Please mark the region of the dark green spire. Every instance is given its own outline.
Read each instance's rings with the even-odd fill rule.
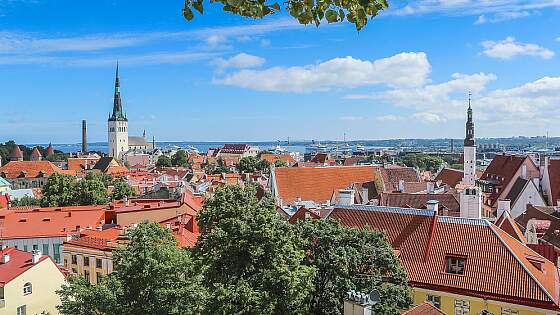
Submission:
[[[116,70],[115,83],[114,100],[112,116],[108,119],[111,120],[127,120],[125,116],[123,111],[121,98],[120,91],[120,84],[119,69],[118,60],[117,62]]]

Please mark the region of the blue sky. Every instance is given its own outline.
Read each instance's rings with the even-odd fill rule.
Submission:
[[[560,0],[440,0],[390,1],[391,9],[372,21],[359,33],[349,24],[313,26],[299,26],[288,16],[281,14],[256,21],[221,13],[219,5],[208,7],[205,14],[188,23],[181,16],[182,1],[50,1],[0,0],[0,141],[13,139],[20,143],[79,142],[81,119],[88,119],[90,141],[106,141],[106,120],[112,104],[115,61],[121,64],[122,95],[131,133],[140,135],[143,129],[160,140],[233,141],[292,139],[342,139],[344,133],[351,139],[463,137],[467,92],[472,91],[478,137],[525,135],[560,135]]]

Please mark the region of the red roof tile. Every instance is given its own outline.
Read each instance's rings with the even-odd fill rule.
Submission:
[[[269,162],[272,163],[276,162],[277,160],[281,160],[285,162],[287,166],[290,166],[296,163],[296,162],[291,155],[287,154],[273,154],[267,153],[261,155],[261,159]]]
[[[437,175],[435,179],[435,181],[437,181],[441,180],[442,182],[443,183],[448,185],[453,188],[458,184],[460,183],[464,175],[463,171],[461,170],[452,169],[448,168],[443,168]]]
[[[560,160],[550,160],[549,165],[548,171],[550,180],[551,198],[550,198],[553,204],[553,205],[557,205],[559,200],[560,200]]]
[[[407,208],[414,208],[421,209],[426,208],[427,201],[434,200],[439,201],[439,210],[448,211],[458,214],[460,210],[460,204],[455,195],[449,193],[441,194],[429,194],[425,193],[423,194],[401,193],[382,193],[380,196],[380,205],[383,206]]]
[[[63,171],[52,163],[48,161],[11,161],[0,168],[0,174],[4,173],[5,174],[4,178],[9,179],[13,179],[22,177],[27,178],[33,178],[41,176],[47,177],[54,173],[63,173]]]
[[[372,166],[351,166],[347,167],[342,166],[338,167],[296,168],[283,167],[274,169],[273,175],[278,194],[284,204],[290,204],[297,200],[298,197],[304,200],[311,200],[320,204],[324,203],[330,200],[334,191],[347,188],[354,183],[361,183],[374,181],[376,177],[376,171],[378,167]]]
[[[16,145],[10,154],[10,159],[22,159],[23,157],[23,153],[19,147],[20,146]]]
[[[499,228],[483,219],[470,219],[435,216],[432,211],[426,210],[379,207],[373,206],[350,206],[334,209],[329,217],[339,220],[343,225],[363,228],[367,225],[374,230],[385,232],[391,245],[400,251],[400,260],[407,273],[411,286],[530,306],[558,311],[558,300],[560,284],[557,270],[554,264],[546,260]],[[444,273],[447,256],[456,256],[465,257],[465,269],[462,275]],[[536,268],[532,262],[543,258],[540,269]]]
[[[444,315],[446,314],[432,304],[428,302],[424,302],[422,303],[417,305],[405,312],[401,314],[403,315]]]
[[[399,182],[402,180],[406,182],[420,182],[419,175],[415,169],[408,167],[396,167],[393,166],[389,167],[379,168],[379,171],[383,180],[384,192],[389,192],[398,191],[399,187]]]
[[[71,245],[80,247],[84,247],[102,250],[107,250],[109,251],[117,247],[119,243],[117,239],[121,236],[123,232],[122,228],[118,227],[113,227],[101,231],[95,230],[87,230],[82,232],[80,237],[76,239],[64,242],[64,246]]]
[[[0,287],[4,286],[11,281],[15,279],[22,274],[33,267],[37,265],[32,263],[32,253],[19,250],[14,247],[9,247],[0,251],[0,260],[1,260],[4,254],[10,254],[10,259],[7,263],[3,263],[0,261]],[[51,259],[47,256],[43,256],[39,259],[39,263],[49,259]]]
[[[31,153],[31,157],[35,158],[39,158],[43,156],[42,155],[36,146],[32,151]]]

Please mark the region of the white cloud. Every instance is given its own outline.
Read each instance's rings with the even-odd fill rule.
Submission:
[[[502,14],[511,14],[519,12],[524,12],[548,8],[556,8],[560,7],[560,1],[556,0],[411,0],[405,1],[405,5],[394,10],[393,14],[400,15],[425,14],[431,13],[457,15],[473,15],[494,14],[498,15]]]
[[[265,63],[265,59],[260,57],[244,53],[240,53],[236,55],[227,59],[221,58],[216,59],[213,63],[221,70],[228,68],[244,69],[249,68],[253,68],[258,67]]]
[[[447,119],[442,116],[442,115],[430,112],[419,112],[412,115],[411,114],[411,118],[417,122],[432,123],[442,123],[447,121]]]
[[[363,120],[364,117],[360,116],[344,116],[340,117],[340,120],[345,121],[356,121]]]
[[[356,59],[350,56],[342,58],[335,58],[321,63],[302,66],[284,67],[275,67],[262,70],[243,70],[229,74],[221,79],[216,79],[214,83],[234,86],[263,91],[292,92],[298,93],[328,90],[332,88],[348,88],[373,85],[384,85],[404,87],[412,87],[424,84],[427,76],[431,70],[431,66],[428,61],[425,53],[401,53],[390,57],[372,61]]]
[[[390,121],[390,122],[394,121],[398,121],[403,119],[403,117],[395,115],[391,115],[391,114],[389,115],[385,115],[376,117],[375,120],[376,120],[380,122],[385,122]]]
[[[482,54],[483,54],[489,57],[501,59],[511,59],[516,56],[521,55],[534,56],[546,59],[552,58],[555,54],[553,51],[535,44],[522,43],[518,42],[512,37],[507,37],[506,39],[499,41],[485,41],[481,43],[484,48]]]
[[[530,12],[526,11],[521,11],[517,12],[513,11],[515,12],[501,12],[491,15],[493,16],[488,17],[485,15],[480,15],[474,24],[479,25],[489,23],[497,23],[501,22],[520,18],[527,17],[532,15]]]

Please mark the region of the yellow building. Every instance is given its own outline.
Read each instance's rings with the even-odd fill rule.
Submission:
[[[408,282],[413,292],[414,306],[429,301],[446,314],[459,315],[548,315],[559,314],[560,280],[558,270],[554,264],[526,246],[511,220],[504,222],[502,218],[496,222],[500,227],[484,219],[471,219],[443,216],[438,214],[438,208],[430,209],[395,208],[365,205],[338,206],[330,213],[329,217],[340,221],[343,225],[362,228],[367,225],[371,229],[384,232],[399,258],[408,276]]]
[[[61,287],[65,281],[65,278],[61,271],[50,257],[41,255],[39,251],[32,253],[21,251],[13,247],[9,247],[0,251],[0,315],[9,315],[46,314],[54,315],[59,313],[55,306],[60,305],[60,299],[56,293]]]

